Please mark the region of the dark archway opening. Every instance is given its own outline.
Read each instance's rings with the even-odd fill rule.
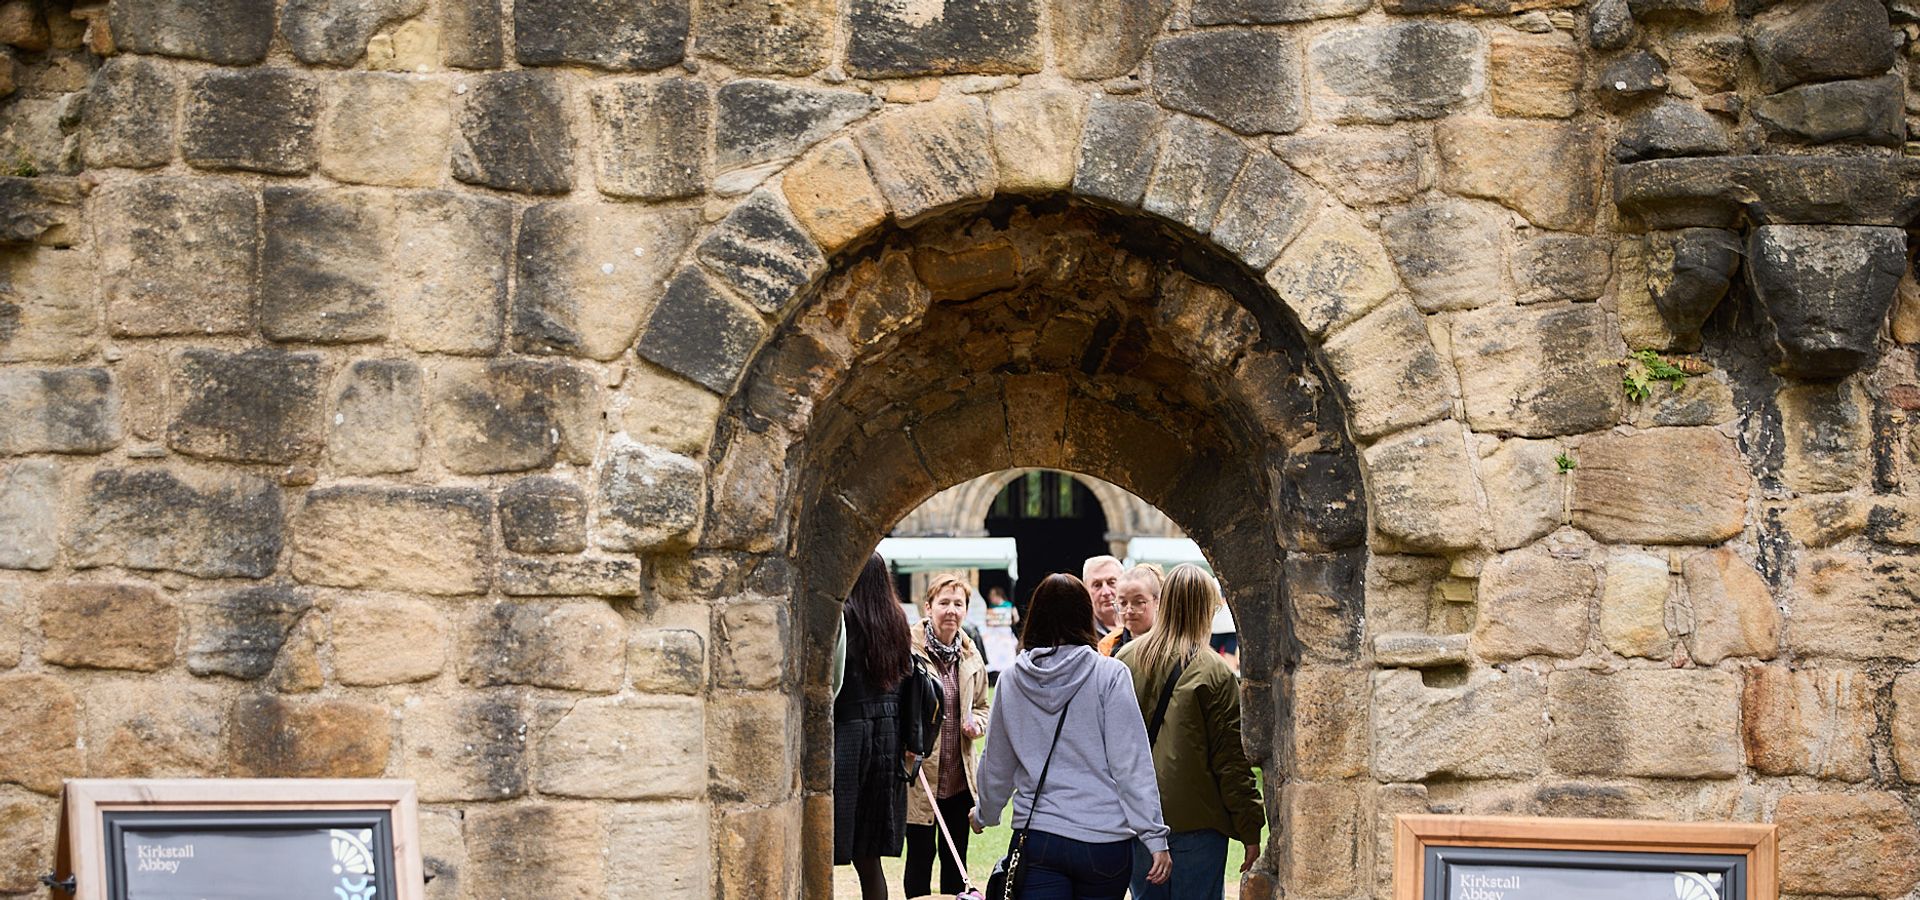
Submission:
[[[1017,477],[996,496],[985,521],[989,536],[1014,538],[1018,544],[1019,578],[1009,585],[1004,572],[982,572],[981,592],[999,583],[1024,617],[1027,594],[1047,575],[1058,571],[1078,575],[1084,559],[1107,553],[1108,515],[1090,489],[1069,474],[1053,470],[1036,470]]]

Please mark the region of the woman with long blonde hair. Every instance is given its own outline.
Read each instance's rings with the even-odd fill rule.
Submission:
[[[1181,564],[1165,577],[1152,630],[1120,650],[1116,656],[1131,672],[1135,692],[1147,729],[1172,859],[1172,877],[1158,886],[1136,878],[1132,889],[1135,900],[1217,900],[1222,895],[1228,839],[1240,840],[1247,849],[1243,872],[1257,859],[1264,817],[1252,769],[1242,747],[1237,677],[1210,648],[1212,618],[1222,599],[1213,577],[1192,564]]]

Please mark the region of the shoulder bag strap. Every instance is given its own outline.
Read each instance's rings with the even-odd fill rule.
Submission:
[[[1086,682],[1084,680],[1062,708],[1050,748],[1041,772],[1032,793],[1027,824],[1020,829],[1024,831],[1029,828],[1037,811],[1039,800],[1045,784],[1055,750],[1073,701],[1081,690],[1085,688]],[[1086,680],[1091,680],[1094,676],[1090,674]]]
[[[1148,725],[1149,743],[1151,748],[1157,741],[1157,737],[1162,727],[1177,683],[1183,674],[1188,659],[1183,658],[1173,669],[1160,694],[1156,708]]]

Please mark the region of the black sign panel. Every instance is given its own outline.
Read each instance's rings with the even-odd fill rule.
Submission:
[[[113,811],[103,812],[110,900],[388,900],[394,896],[392,825],[388,810],[340,811],[227,811],[208,813]]]
[[[1746,896],[1746,857],[1721,855],[1446,847],[1426,848],[1426,888],[1423,900],[1743,900]]]

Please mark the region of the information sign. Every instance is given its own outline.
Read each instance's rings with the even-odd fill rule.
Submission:
[[[1395,900],[1777,900],[1777,843],[1773,825],[1409,815],[1397,817],[1395,839]]]

